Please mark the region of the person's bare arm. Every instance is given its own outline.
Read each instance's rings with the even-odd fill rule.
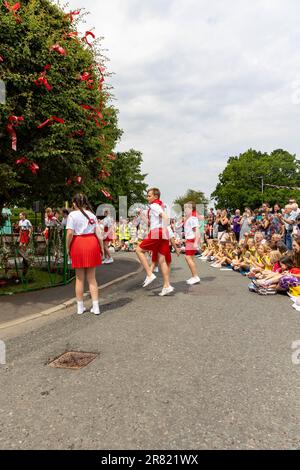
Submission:
[[[70,229],[67,230],[66,243],[67,252],[68,254],[70,253],[70,249],[74,234],[74,231]]]

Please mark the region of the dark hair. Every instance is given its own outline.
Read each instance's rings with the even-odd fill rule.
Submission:
[[[69,210],[67,209],[63,209],[62,212],[64,215],[69,215]]]
[[[285,266],[289,269],[292,269],[295,265],[295,263],[293,258],[294,257],[288,254],[283,256],[279,259],[279,263],[282,264],[287,265]]]
[[[94,224],[94,221],[88,216],[84,210],[85,209],[87,209],[94,214],[93,210],[92,210],[89,202],[87,196],[81,193],[79,193],[74,196],[72,201],[86,218],[88,219],[90,224]]]

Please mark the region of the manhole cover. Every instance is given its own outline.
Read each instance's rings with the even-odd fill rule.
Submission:
[[[69,351],[49,363],[49,366],[56,368],[75,369],[80,369],[85,367],[97,357],[99,353],[91,353],[81,352]]]

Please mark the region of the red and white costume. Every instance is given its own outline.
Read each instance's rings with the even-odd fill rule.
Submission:
[[[80,211],[73,211],[68,216],[66,229],[74,231],[74,234],[70,250],[70,254],[72,262],[72,266],[74,269],[95,267],[101,265],[101,254],[99,242],[96,236],[97,217],[91,212],[85,209],[85,212],[90,219],[86,218]]]
[[[158,254],[165,256],[167,264],[171,264],[171,256],[169,248],[169,237],[166,228],[163,228],[163,221],[162,216],[164,205],[161,201],[157,199],[151,203],[150,208],[148,212],[148,216],[150,224],[150,231],[147,236],[140,245],[140,248],[144,251],[152,251],[152,259],[155,263],[158,258]]]
[[[184,225],[184,230],[186,243],[186,247],[185,254],[188,256],[193,256],[197,253],[197,249],[195,249],[196,235],[196,230],[195,229],[199,228],[199,223],[198,218],[196,212],[193,212],[191,216],[186,219]]]
[[[104,236],[103,241],[106,242],[113,242],[113,222],[111,218],[111,217],[108,216],[104,218],[102,222],[104,229]]]
[[[21,220],[19,221],[20,235],[20,241],[19,243],[27,246],[30,240],[29,236],[30,230],[31,228],[32,230],[32,225],[30,221],[26,219],[25,220]]]

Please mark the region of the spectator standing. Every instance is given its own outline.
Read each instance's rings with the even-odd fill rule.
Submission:
[[[235,235],[237,241],[238,243],[240,239],[241,225],[241,214],[239,209],[238,208],[235,212],[235,214],[232,220],[233,226],[233,231]]]

